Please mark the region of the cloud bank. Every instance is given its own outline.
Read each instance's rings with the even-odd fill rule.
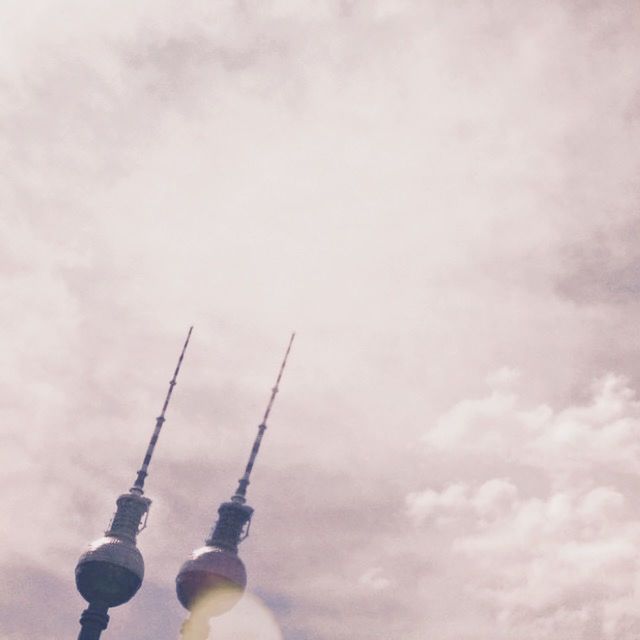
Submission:
[[[494,390],[482,399],[462,401],[441,418],[424,438],[433,456],[451,451],[460,461],[456,482],[439,489],[429,488],[406,495],[407,514],[418,529],[437,528],[447,534],[449,563],[462,563],[467,569],[465,596],[482,602],[493,610],[498,633],[506,637],[544,638],[576,636],[587,638],[632,638],[637,632],[637,592],[639,515],[634,498],[634,481],[638,474],[637,437],[640,405],[624,379],[609,375],[595,383],[590,401],[554,412],[549,406],[527,407],[514,391]],[[501,477],[478,477],[463,470],[477,468],[477,458],[502,460]]]

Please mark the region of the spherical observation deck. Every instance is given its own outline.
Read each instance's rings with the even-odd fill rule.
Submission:
[[[76,567],[75,573],[77,589],[84,599],[91,603],[98,602],[110,607],[116,607],[130,600],[140,588],[144,574],[144,562],[141,554],[133,542],[113,536],[106,536],[91,543],[88,550],[81,556]]]
[[[181,604],[190,611],[198,610],[210,617],[224,613],[233,607],[241,597],[246,586],[247,580],[246,570],[243,563],[237,554],[214,546],[207,545],[194,551],[190,559],[183,564],[176,578],[176,586],[177,596]]]

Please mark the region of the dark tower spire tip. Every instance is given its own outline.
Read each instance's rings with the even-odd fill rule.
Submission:
[[[286,364],[291,350],[292,344],[296,334],[292,332],[285,354],[278,373],[274,387],[272,388],[270,397],[257,433],[245,471],[242,477],[239,481],[238,487],[231,501],[242,504],[246,503],[246,494],[247,488],[250,482],[250,477],[261,443],[264,433],[267,428],[267,422],[275,400]]]
[[[160,415],[156,419],[156,424],[148,445],[147,450],[141,468],[138,470],[136,479],[133,486],[131,487],[130,492],[142,496],[145,479],[148,474],[148,469],[160,432],[165,421],[165,414],[169,404],[174,388],[177,383],[177,379],[193,329],[192,325],[189,330],[179,358],[172,378],[169,383],[169,387],[166,395]]]

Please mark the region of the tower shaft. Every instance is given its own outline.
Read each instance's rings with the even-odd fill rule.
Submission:
[[[107,613],[108,609],[107,605],[102,605],[95,603],[90,603],[88,608],[83,611],[80,619],[81,629],[77,640],[99,640],[101,633],[108,626],[109,617]]]

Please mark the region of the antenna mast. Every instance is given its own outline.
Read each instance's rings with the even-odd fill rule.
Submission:
[[[292,333],[274,386],[256,436],[244,474],[240,480],[236,492],[229,501],[222,503],[218,509],[218,518],[204,546],[194,551],[190,559],[183,564],[176,578],[176,590],[179,601],[190,612],[190,616],[183,626],[181,638],[203,640],[207,637],[209,618],[223,613],[233,607],[246,588],[247,578],[245,566],[238,554],[238,546],[248,536],[250,523],[254,510],[246,502],[246,493],[252,471],[283,374],[295,335]]]
[[[133,486],[130,491],[137,494],[142,495],[145,479],[148,473],[148,469],[160,432],[165,421],[165,414],[169,404],[173,390],[177,382],[177,377],[181,367],[188,344],[194,327],[192,325],[189,330],[175,369],[173,376],[169,383],[169,387],[164,402],[160,416],[158,416],[153,433],[149,442],[145,456],[141,467],[137,473],[137,477]]]
[[[279,390],[279,386],[295,336],[295,332],[292,332],[280,369],[262,420],[258,428],[258,432],[254,441],[250,456],[244,474],[240,480],[235,495],[230,499],[234,502],[242,504],[246,502],[246,493],[250,480],[249,480],[261,443],[264,433],[267,428],[267,421],[274,403],[275,398]]]

